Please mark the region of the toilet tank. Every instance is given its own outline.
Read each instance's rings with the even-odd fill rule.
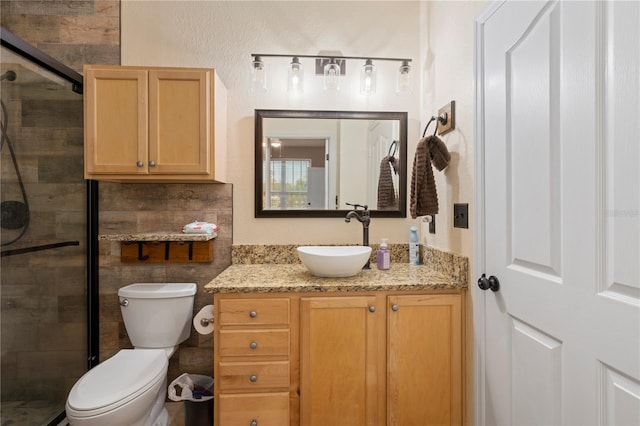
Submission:
[[[190,335],[193,311],[194,296],[198,287],[193,283],[135,283],[119,289],[118,294],[123,318],[127,332],[132,343],[135,348],[171,348],[186,340]]]

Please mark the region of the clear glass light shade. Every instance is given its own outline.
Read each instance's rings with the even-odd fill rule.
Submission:
[[[367,59],[364,65],[361,70],[360,81],[360,92],[366,94],[376,93],[376,67],[372,63],[371,59]]]
[[[263,92],[267,90],[267,73],[265,65],[259,56],[256,56],[251,64],[253,65],[251,75],[251,90],[255,92]]]
[[[298,57],[294,57],[290,65],[288,73],[288,85],[287,85],[289,93],[295,94],[299,94],[303,92],[304,72],[302,64],[299,61]]]
[[[399,72],[397,77],[396,92],[399,93],[407,93],[411,92],[412,86],[412,77],[411,68],[407,61],[403,61],[402,65],[399,68]]]
[[[340,89],[340,83],[339,79],[341,71],[340,67],[335,61],[335,59],[331,59],[331,60],[324,68],[324,90],[329,90],[336,91]]]

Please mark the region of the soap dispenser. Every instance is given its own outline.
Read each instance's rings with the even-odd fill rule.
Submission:
[[[380,270],[388,270],[390,267],[390,253],[388,249],[387,243],[387,239],[382,238],[380,246],[377,252],[377,268]]]

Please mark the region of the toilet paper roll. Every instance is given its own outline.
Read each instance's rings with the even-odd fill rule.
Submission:
[[[193,323],[195,330],[199,333],[204,335],[212,333],[214,329],[213,318],[213,305],[206,305],[197,313],[193,319]]]

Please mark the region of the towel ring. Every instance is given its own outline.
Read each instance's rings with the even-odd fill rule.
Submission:
[[[445,112],[438,116],[432,116],[429,121],[425,127],[424,132],[423,130],[422,138],[424,138],[427,130],[430,124],[435,120],[437,120],[436,127],[433,136],[436,136],[438,128],[438,123],[444,125],[446,124],[448,120],[448,116],[446,112]]]
[[[388,156],[393,157],[397,151],[397,142],[399,141],[393,140],[389,147],[388,154]]]

